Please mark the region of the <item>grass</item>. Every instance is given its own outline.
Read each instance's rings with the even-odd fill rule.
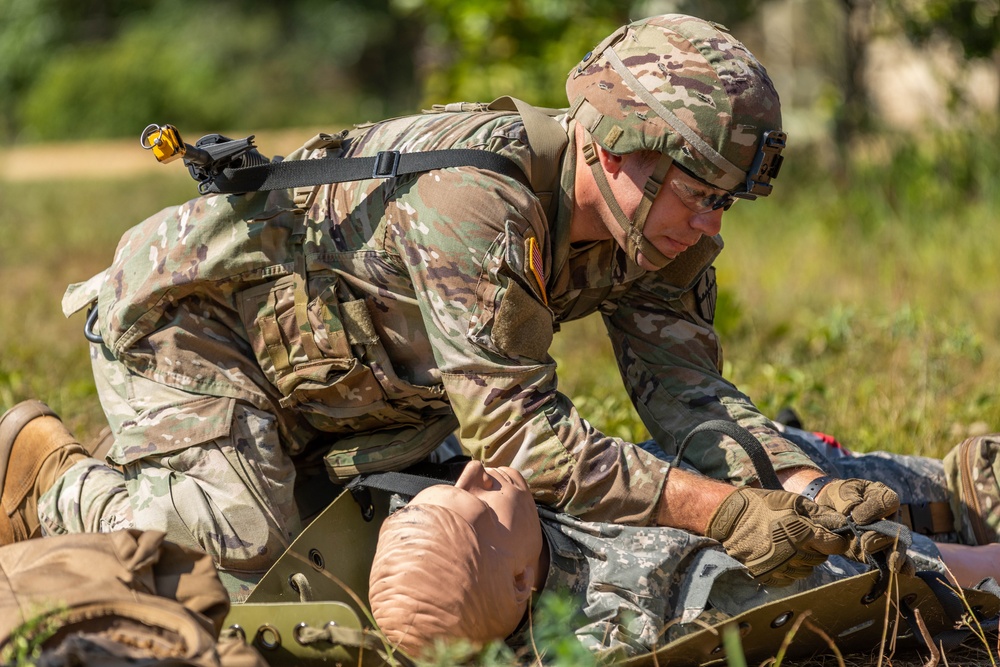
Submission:
[[[44,643],[58,632],[60,626],[61,616],[67,609],[63,606],[56,606],[49,608],[30,611],[26,614],[29,618],[25,622],[10,630],[9,636],[0,652],[0,664],[21,667],[34,667],[42,654]]]
[[[727,247],[717,264],[720,289],[717,325],[725,350],[724,374],[754,399],[765,414],[774,416],[782,406],[793,405],[808,428],[830,432],[851,449],[941,456],[970,433],[1000,430],[1000,266],[994,251],[1000,244],[1000,156],[983,155],[1000,134],[994,129],[990,139],[975,135],[901,147],[881,147],[852,162],[852,179],[836,184],[803,155],[790,157],[770,199],[738,204],[726,217],[724,231]],[[65,319],[59,302],[67,283],[86,279],[109,264],[118,238],[126,229],[161,208],[194,196],[194,184],[178,169],[164,169],[146,176],[0,184],[0,409],[32,396],[46,400],[84,441],[97,434],[104,422],[91,377],[81,314]],[[588,420],[609,432],[632,440],[648,437],[623,391],[599,317],[565,325],[552,351],[559,364],[560,388],[575,400]],[[989,664],[978,658],[959,658],[961,664]]]
[[[165,173],[144,179],[14,183],[0,182],[0,294],[0,406],[6,407],[26,398],[41,398],[57,411],[82,439],[94,436],[104,423],[91,376],[88,345],[83,336],[83,313],[68,319],[62,316],[60,301],[68,283],[85,280],[110,264],[119,237],[126,229],[164,206],[189,198],[193,192],[191,183]]]

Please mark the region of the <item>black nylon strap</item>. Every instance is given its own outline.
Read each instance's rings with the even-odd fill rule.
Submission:
[[[678,465],[687,446],[695,435],[704,432],[715,432],[724,434],[735,440],[744,450],[750,459],[762,487],[766,489],[779,490],[783,488],[776,474],[766,451],[757,438],[746,429],[734,422],[723,420],[711,420],[702,423],[691,430],[678,449],[675,459],[671,462],[670,469]]]
[[[354,478],[345,486],[359,506],[365,521],[371,521],[374,516],[374,507],[370,490],[375,489],[412,498],[425,489],[437,485],[446,484],[453,485],[470,458],[463,456],[458,456],[441,463],[421,462],[402,471],[392,471],[363,474]]]
[[[328,158],[272,162],[265,165],[223,170],[207,188],[206,192],[227,194],[275,190],[378,178],[388,178],[452,167],[472,167],[495,172],[510,177],[530,188],[530,183],[521,168],[509,158],[491,151],[474,149],[447,149],[407,153],[386,150],[373,157],[345,158]]]
[[[432,486],[444,484],[455,484],[448,480],[401,472],[383,472],[362,475],[351,480],[346,486],[349,491],[361,487],[379,490],[411,497],[415,496],[421,491]]]

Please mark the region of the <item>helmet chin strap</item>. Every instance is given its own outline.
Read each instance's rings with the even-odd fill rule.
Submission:
[[[631,220],[625,215],[616,199],[605,174],[599,158],[600,146],[592,140],[582,146],[584,159],[591,169],[598,187],[612,214],[626,236],[626,254],[637,264],[640,252],[648,263],[659,269],[667,265],[671,260],[655,248],[644,235],[643,230],[652,204],[663,185],[665,176],[672,162],[672,158],[667,153],[662,153],[653,172],[648,178],[643,188],[642,198]]]

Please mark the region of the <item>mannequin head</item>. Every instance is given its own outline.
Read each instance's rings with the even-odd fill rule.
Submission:
[[[542,547],[541,529],[534,502],[520,473],[510,468],[487,469],[478,461],[469,462],[456,484],[432,486],[418,494],[407,506],[392,515],[383,523],[371,571],[369,595],[373,616],[387,639],[415,657],[438,640],[464,639],[477,646],[513,633],[525,614],[538,576]]]

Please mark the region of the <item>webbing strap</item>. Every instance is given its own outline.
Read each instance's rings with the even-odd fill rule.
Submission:
[[[401,472],[391,472],[373,473],[359,476],[351,480],[345,487],[349,490],[360,488],[369,488],[412,497],[427,488],[437,485],[455,483],[449,480]]]
[[[912,544],[912,536],[908,528],[896,522],[883,519],[867,524],[857,524],[848,517],[846,526],[831,532],[848,537],[852,535],[859,541],[863,532],[877,532],[895,539],[900,552],[905,552]],[[879,571],[879,576],[872,588],[861,602],[868,604],[879,598],[887,590],[891,580],[892,572],[889,563],[890,552],[886,549],[866,556],[868,564]]]
[[[691,431],[681,444],[674,459],[668,466],[667,475],[668,480],[670,471],[679,464],[685,449],[696,434],[707,431],[722,433],[734,439],[744,450],[749,458],[762,487],[766,489],[779,490],[783,488],[774,470],[766,451],[756,437],[743,427],[733,422],[722,420],[710,420],[700,424]],[[908,529],[900,524],[885,520],[881,520],[865,525],[857,525],[851,522],[843,529],[834,532],[838,533],[868,531],[873,531],[896,537],[904,548],[908,548],[912,543],[912,538]],[[883,594],[889,583],[889,571],[886,552],[881,552],[870,558],[870,564],[879,569],[879,577],[871,590],[866,597],[872,601]]]
[[[273,162],[263,165],[234,169],[226,169],[216,177],[206,191],[213,193],[243,193],[255,191],[267,191],[378,178],[390,178],[451,167],[472,167],[495,172],[516,180],[527,187],[532,187],[521,168],[509,158],[491,151],[472,149],[445,149],[407,153],[384,151],[372,157],[343,158],[339,157]]]
[[[425,489],[437,485],[445,484],[454,485],[456,477],[469,459],[460,455],[442,463],[422,462],[408,468],[408,472],[392,471],[363,474],[352,479],[345,487],[350,493],[359,506],[364,520],[369,521],[374,517],[374,506],[370,491],[372,489],[393,493],[412,498]]]
[[[520,115],[528,137],[528,146],[532,154],[530,179],[532,188],[541,201],[549,220],[553,219],[558,188],[562,155],[568,144],[568,137],[561,124],[551,116],[558,110],[540,109],[514,97],[504,96],[493,101],[486,109],[491,110],[514,110]]]
[[[705,432],[717,432],[728,436],[734,440],[742,447],[749,457],[758,479],[764,489],[779,490],[783,488],[776,474],[766,451],[757,438],[746,429],[735,422],[723,420],[710,420],[700,424],[691,430],[680,446],[673,461],[668,465],[667,476],[671,470],[679,464],[685,450],[695,435]]]
[[[694,557],[692,562],[682,583],[678,598],[677,607],[682,609],[680,623],[691,623],[707,607],[710,594],[717,578],[726,572],[734,570],[742,570],[744,565],[723,551],[705,548],[699,551]]]
[[[645,218],[650,206],[641,207],[636,211],[644,216],[642,220],[630,220],[621,208],[605,175],[598,153],[600,147],[592,140],[582,148],[585,161],[590,167],[597,185],[614,218],[626,236],[626,252],[632,261],[638,263],[639,252],[652,264],[661,268],[667,265],[670,260],[656,249],[643,234]],[[655,172],[661,171],[665,174],[671,162],[669,157],[664,153]],[[662,182],[658,184],[654,182],[655,193],[648,183],[643,195],[644,202],[651,193],[653,198],[649,198],[650,205]]]
[[[674,160],[664,152],[658,160],[653,171],[647,179],[643,189],[643,195],[633,216],[633,224],[638,234],[644,236],[644,227],[652,204],[662,188],[667,173]]]

